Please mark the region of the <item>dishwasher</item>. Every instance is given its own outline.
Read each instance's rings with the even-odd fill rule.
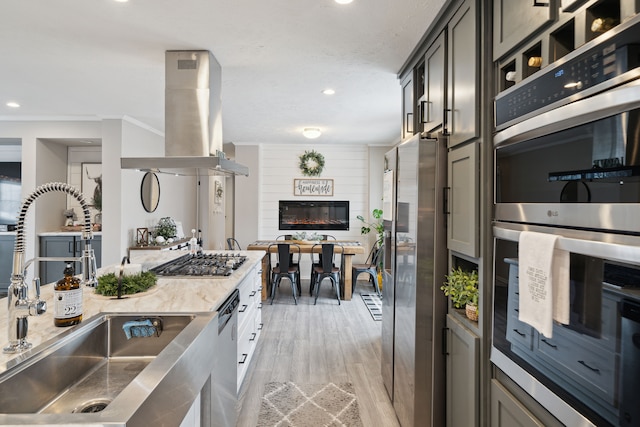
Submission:
[[[237,362],[238,317],[237,310],[240,302],[239,291],[235,289],[231,296],[218,308],[218,335],[216,344],[212,352],[211,356],[215,358],[211,378],[210,415],[211,413],[210,425],[214,427],[227,427],[236,425],[237,417]]]

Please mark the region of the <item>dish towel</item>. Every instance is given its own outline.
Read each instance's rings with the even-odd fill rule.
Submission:
[[[552,338],[553,320],[563,324],[569,324],[569,252],[555,248],[558,236],[548,234],[523,231],[520,235],[519,242],[519,320],[532,326],[547,338]]]

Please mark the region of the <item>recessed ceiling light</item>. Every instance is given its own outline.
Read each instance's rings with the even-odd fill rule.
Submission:
[[[11,101],[6,103],[6,106],[13,108],[19,108],[20,106],[20,104],[16,102]]]
[[[336,3],[341,4],[348,4],[352,2],[354,0],[335,0]]]
[[[320,129],[316,128],[305,128],[302,133],[306,138],[313,139],[318,138],[321,134],[321,133]]]
[[[331,95],[335,94],[335,90],[330,88],[328,88],[322,91],[322,93],[326,95]]]

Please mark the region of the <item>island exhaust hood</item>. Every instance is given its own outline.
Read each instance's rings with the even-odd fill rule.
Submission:
[[[192,51],[167,51],[165,58],[165,157],[121,157],[121,168],[189,176],[224,175],[243,175],[248,176],[249,172],[247,167],[226,158],[222,150],[221,83],[221,67],[211,52],[203,50]]]

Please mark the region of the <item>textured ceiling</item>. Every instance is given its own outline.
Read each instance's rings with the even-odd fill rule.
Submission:
[[[132,117],[160,131],[164,131],[164,54],[165,50],[202,49],[211,51],[222,66],[223,135],[225,142],[252,143],[292,143],[309,141],[300,136],[303,127],[319,127],[324,134],[313,143],[389,144],[399,139],[401,96],[397,73],[443,5],[445,0],[356,0],[348,5],[339,5],[332,0],[133,0],[119,4],[112,0],[16,0],[1,2],[0,18],[0,120],[62,116]],[[18,101],[22,108],[12,110],[4,105],[9,101]],[[337,91],[333,96],[322,95],[321,91],[329,86]]]

